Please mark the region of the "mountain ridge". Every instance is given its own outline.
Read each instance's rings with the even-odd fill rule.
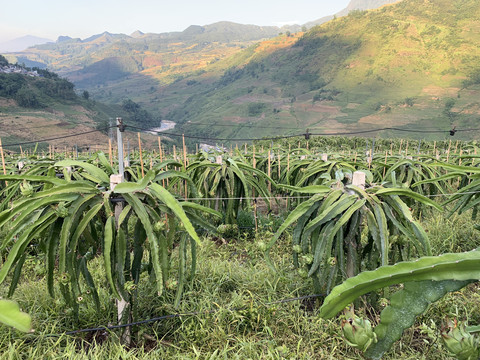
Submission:
[[[33,46],[45,43],[52,42],[52,40],[31,35],[24,36],[0,43],[0,53],[15,52],[21,51]]]

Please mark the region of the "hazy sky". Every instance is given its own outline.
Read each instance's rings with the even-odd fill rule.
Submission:
[[[33,35],[54,40],[60,35],[84,38],[103,32],[130,34],[137,30],[156,33],[175,31],[182,31],[190,25],[205,25],[220,21],[231,21],[244,24],[267,25],[281,25],[293,23],[302,24],[337,12],[348,6],[349,0],[176,0],[64,0],[18,0],[16,1],[2,1],[0,8],[0,42],[26,35]]]

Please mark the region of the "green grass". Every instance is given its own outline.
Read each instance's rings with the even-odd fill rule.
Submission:
[[[246,234],[223,242],[211,237],[203,238],[198,255],[198,266],[195,278],[188,284],[179,308],[173,308],[174,289],[166,291],[161,297],[157,296],[145,273],[140,282],[137,314],[139,320],[175,313],[199,313],[138,326],[135,342],[131,348],[120,345],[119,332],[105,331],[68,336],[64,335],[52,336],[66,331],[115,323],[115,308],[102,271],[102,260],[98,259],[89,265],[100,290],[101,311],[97,312],[90,297],[86,293],[80,307],[79,320],[75,321],[71,312],[59,297],[54,300],[47,295],[42,258],[31,256],[27,261],[22,281],[14,296],[24,310],[32,315],[35,333],[24,335],[5,327],[0,327],[0,359],[32,359],[36,358],[55,359],[104,359],[108,358],[131,359],[169,358],[182,359],[362,359],[361,354],[346,345],[341,336],[340,320],[327,321],[318,317],[318,303],[309,300],[280,303],[276,301],[312,294],[312,284],[300,277],[292,266],[290,236],[286,234],[272,252],[272,260],[278,271],[269,268],[256,243],[269,240],[272,232],[264,231],[256,237]],[[450,359],[438,341],[438,333],[445,316],[468,320],[473,324],[479,323],[478,307],[480,303],[480,291],[478,283],[447,296],[429,309],[392,349],[384,359]],[[444,214],[429,213],[424,215],[423,223],[431,238],[433,251],[437,253],[469,250],[480,245],[480,233],[474,230],[469,214],[456,215],[447,219]],[[378,317],[378,313],[369,307],[368,315],[374,322]],[[5,296],[6,289],[0,290]]]

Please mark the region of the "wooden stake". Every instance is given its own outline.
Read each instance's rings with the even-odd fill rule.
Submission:
[[[161,143],[161,139],[159,136],[157,139],[158,143],[159,153],[160,162],[163,162],[162,148]]]
[[[388,155],[388,151],[386,151],[385,154],[385,165],[383,171],[383,177],[385,177],[386,169]]]
[[[405,149],[406,153],[405,155],[408,156],[408,149],[409,143],[407,140],[406,147],[406,151]]]
[[[436,141],[434,141],[434,145],[433,152],[434,156],[436,153]]]
[[[271,153],[269,148],[268,153],[268,164],[267,173],[268,177],[271,177]],[[271,191],[271,183],[269,182],[268,186],[268,190]]]
[[[163,154],[161,142],[161,138],[159,136],[158,138],[159,154],[161,164],[163,161]],[[162,186],[165,187],[165,179],[162,179]],[[163,167],[162,169],[159,169],[163,171]]]
[[[141,137],[139,132],[137,133],[139,148],[139,154],[141,166],[141,169],[142,177],[146,176],[144,174],[144,167],[142,151],[141,141]]]
[[[399,155],[401,155],[401,152],[403,143],[403,139],[401,139],[399,151]]]

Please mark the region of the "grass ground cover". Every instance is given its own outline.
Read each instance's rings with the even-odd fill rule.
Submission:
[[[278,301],[311,294],[312,287],[308,280],[299,277],[292,265],[289,250],[291,242],[289,233],[281,238],[271,255],[277,268],[276,272],[269,268],[257,243],[268,241],[274,229],[267,227],[256,235],[246,234],[228,239],[204,237],[198,252],[198,265],[196,277],[188,284],[180,307],[175,309],[169,299],[176,295],[173,289],[168,290],[159,298],[144,278],[139,284],[138,319],[145,319],[175,313],[197,313],[193,315],[164,320],[137,327],[138,335],[132,348],[120,345],[119,334],[114,331],[99,331],[71,336],[63,335],[51,335],[82,328],[89,328],[113,323],[115,318],[114,301],[108,294],[100,259],[91,264],[91,273],[100,283],[101,312],[95,312],[93,300],[86,294],[81,306],[78,321],[73,320],[70,311],[62,301],[51,299],[47,293],[42,258],[30,256],[14,299],[33,316],[35,333],[24,335],[4,327],[0,328],[0,359],[29,359],[39,357],[47,359],[100,359],[104,358],[145,359],[154,357],[180,359],[361,359],[360,354],[346,345],[342,339],[339,320],[325,321],[318,316],[318,304],[312,299],[282,303]],[[478,310],[480,299],[478,283],[447,296],[430,308],[390,351],[385,359],[449,359],[448,354],[436,340],[443,320],[446,316],[467,319],[473,324],[480,322]],[[469,250],[480,245],[480,235],[475,232],[469,212],[449,218],[425,216],[422,224],[430,235],[434,253]],[[374,322],[378,319],[378,312],[362,301],[361,311]],[[175,258],[172,267],[179,266]],[[8,289],[2,288],[2,296]]]

